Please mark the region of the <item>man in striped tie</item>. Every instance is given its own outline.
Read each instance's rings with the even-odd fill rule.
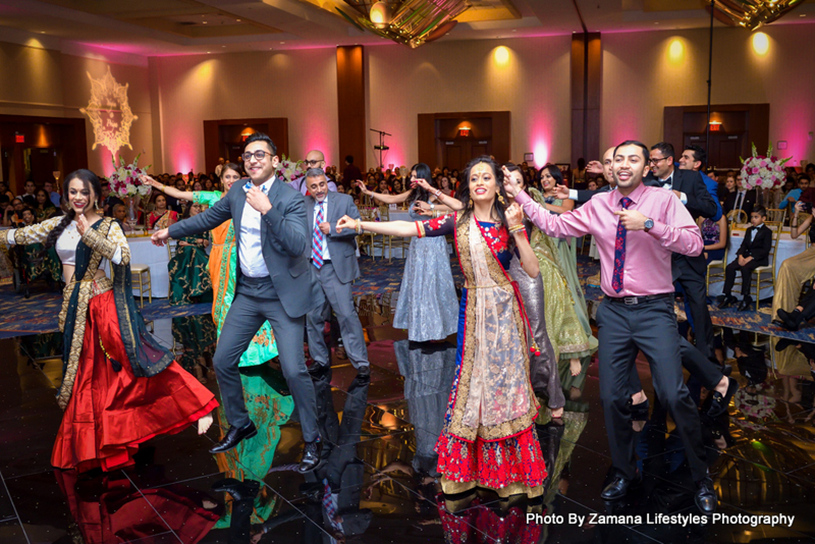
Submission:
[[[307,334],[310,354],[314,362],[308,370],[316,379],[330,367],[331,357],[323,336],[324,324],[329,318],[332,309],[336,313],[346,354],[361,377],[370,376],[370,369],[364,337],[364,332],[354,305],[352,290],[353,281],[360,275],[356,254],[355,233],[351,228],[339,233],[335,230],[337,220],[346,215],[356,219],[360,218],[359,212],[350,196],[329,190],[324,170],[313,167],[306,172],[306,184],[310,194],[305,198],[312,234],[310,257],[312,264],[312,273],[324,292],[326,301],[324,305],[313,310],[307,316]]]

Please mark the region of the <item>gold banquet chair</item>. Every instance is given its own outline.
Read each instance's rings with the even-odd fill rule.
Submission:
[[[152,303],[152,293],[150,269],[149,265],[137,264],[131,264],[132,284],[133,289],[139,289],[140,305],[143,309],[143,295],[145,291],[148,293],[148,297],[149,303]]]
[[[377,248],[381,248],[383,259],[385,256],[385,249],[387,244],[388,252],[388,260],[392,261],[392,236],[388,235],[372,235],[372,256]],[[385,222],[389,221],[389,209],[387,205],[378,208],[380,221]]]
[[[713,260],[707,265],[706,282],[706,291],[709,295],[709,290],[711,283],[723,282],[725,279],[725,271],[728,261],[729,244],[724,249],[724,253],[721,260]]]
[[[734,209],[727,213],[727,217],[731,230],[738,224],[745,224],[749,222],[749,219],[746,212],[744,210],[740,210]]]
[[[771,208],[767,208],[767,221],[772,222],[777,222],[783,225],[786,217],[787,209]]]

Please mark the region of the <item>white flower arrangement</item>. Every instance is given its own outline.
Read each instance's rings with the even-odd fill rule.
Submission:
[[[114,167],[114,172],[109,176],[110,188],[113,193],[124,197],[128,196],[132,197],[137,195],[141,197],[148,195],[151,191],[151,186],[141,180],[147,174],[146,170],[150,168],[150,165],[144,168],[138,168],[139,153],[131,164],[126,164],[123,158],[120,157],[120,163],[118,167],[114,156],[112,160]]]
[[[792,157],[782,159],[772,156],[772,145],[769,146],[766,157],[757,155],[756,145],[752,144],[752,156],[745,159],[740,158],[743,164],[741,171],[743,184],[746,189],[752,189],[758,187],[765,189],[769,189],[782,186],[786,179],[786,174],[782,166]]]

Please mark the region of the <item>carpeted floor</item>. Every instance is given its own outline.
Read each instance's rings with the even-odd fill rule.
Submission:
[[[58,316],[62,302],[62,294],[46,290],[44,282],[36,282],[31,288],[31,297],[27,300],[21,295],[15,294],[9,285],[0,287],[0,338],[55,332],[58,328]],[[721,311],[711,305],[710,310],[714,325],[799,340],[805,342],[815,343],[815,326],[794,333],[783,330],[771,324],[770,301],[765,301],[758,312],[739,312],[733,309]],[[360,260],[361,277],[354,285],[354,297],[371,296],[380,297],[385,294],[397,292],[400,286],[405,259],[371,259],[363,256]],[[146,304],[141,312],[147,321],[205,314],[210,313],[212,306],[208,303],[180,306],[170,306],[166,299],[154,299],[153,304]],[[587,302],[591,305],[602,301],[603,293],[599,288],[587,285],[587,279],[599,271],[599,263],[584,256],[578,256],[578,274],[585,290]],[[451,265],[455,281],[458,286],[463,285],[463,278],[455,257],[451,257]]]

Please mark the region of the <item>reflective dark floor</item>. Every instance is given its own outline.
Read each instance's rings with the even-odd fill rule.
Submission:
[[[710,519],[699,516],[692,499],[693,487],[681,445],[671,425],[649,420],[639,435],[638,453],[645,482],[623,502],[608,505],[599,498],[610,464],[595,362],[590,365],[584,387],[570,389],[562,425],[541,417],[537,429],[549,473],[544,501],[538,504],[480,493],[462,497],[443,497],[436,482],[434,444],[439,433],[455,365],[455,343],[413,344],[387,324],[389,311],[370,301],[362,301],[372,369],[371,381],[358,379],[352,366],[335,350],[332,372],[315,382],[325,444],[321,468],[305,477],[295,471],[302,447],[298,423],[286,415],[293,409],[281,375],[274,365],[246,377],[245,387],[254,389],[266,409],[252,415],[263,431],[245,449],[214,457],[206,451],[220,437],[218,424],[203,437],[192,430],[152,440],[140,449],[137,466],[110,474],[61,472],[50,468],[49,457],[61,416],[55,401],[53,384],[60,379],[59,336],[47,335],[0,341],[0,543],[119,543],[262,542],[266,543],[583,542],[781,542],[815,541],[815,433],[812,426],[814,388],[810,377],[778,376],[763,360],[771,357],[766,338],[723,332],[724,351],[742,387],[726,415],[716,420],[701,416],[709,460],[724,517]],[[215,378],[205,370],[211,340],[206,323],[183,320],[155,322],[156,333],[176,349],[179,359],[216,391]],[[648,365],[638,361],[639,374],[654,405]]]

